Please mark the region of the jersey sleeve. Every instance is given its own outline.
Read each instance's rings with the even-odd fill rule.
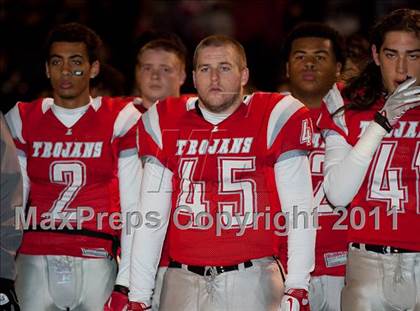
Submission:
[[[17,149],[18,149],[18,153],[22,153],[26,156],[27,150],[27,145],[23,135],[22,107],[26,103],[18,102],[5,116],[6,121],[15,144]]]
[[[275,162],[281,157],[290,157],[296,154],[306,154],[312,147],[312,140],[313,126],[309,111],[303,104],[293,97],[289,95],[279,100],[275,105],[270,114],[268,122],[267,133],[267,146],[270,157],[271,155]]]
[[[140,157],[149,157],[157,159],[160,163],[166,166],[167,159],[168,159],[164,151],[163,140],[163,131],[161,127],[161,121],[159,117],[158,107],[159,103],[149,108],[149,109],[146,113],[142,115],[141,121],[139,123],[139,151]]]
[[[129,103],[120,111],[114,123],[113,138],[117,143],[118,152],[120,157],[128,156],[134,154],[138,152],[137,143],[138,129],[137,125],[141,115],[139,111],[136,109],[132,103]]]

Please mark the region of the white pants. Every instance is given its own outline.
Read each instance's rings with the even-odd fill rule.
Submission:
[[[344,277],[336,276],[322,275],[324,276],[317,276],[311,277],[309,288],[309,299],[311,311],[340,311],[341,299],[341,291],[344,285]]]
[[[360,249],[350,247],[346,270],[346,284],[342,292],[342,311],[395,311],[399,310],[410,311],[420,311],[420,253],[380,254]]]
[[[155,288],[153,292],[152,301],[152,311],[159,311],[161,293],[163,284],[164,277],[168,267],[159,267],[157,272],[155,284]]]
[[[161,297],[160,306],[160,311],[220,311],[224,310],[228,311],[247,310],[252,311],[261,310],[278,311],[284,291],[284,285],[281,272],[277,263],[273,258],[268,257],[263,259],[252,260],[253,266],[248,268],[241,267],[237,270],[223,273],[212,276],[202,276],[181,268],[168,268],[164,278]]]
[[[15,285],[17,294],[22,311],[56,311],[60,310],[95,311],[103,310],[104,303],[112,292],[116,276],[116,264],[114,260],[106,259],[93,259],[68,256],[52,256],[24,255],[20,254],[17,259],[17,277]]]

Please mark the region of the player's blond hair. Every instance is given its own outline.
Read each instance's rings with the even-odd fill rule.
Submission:
[[[241,69],[247,68],[247,63],[245,51],[242,45],[236,40],[230,37],[223,35],[212,35],[203,39],[197,46],[194,53],[193,60],[193,67],[195,71],[197,64],[198,54],[200,50],[206,47],[215,47],[230,46],[234,48],[238,55],[238,63]]]

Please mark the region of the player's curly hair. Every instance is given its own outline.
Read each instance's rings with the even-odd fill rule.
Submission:
[[[349,104],[344,107],[344,109],[363,110],[367,110],[371,106],[382,96],[385,91],[382,80],[380,69],[371,59],[361,74],[350,81],[347,87],[343,91],[343,95],[350,100]],[[376,45],[375,46],[378,52],[383,44],[387,33],[393,31],[402,31],[414,33],[418,38],[420,34],[420,11],[409,9],[398,9],[387,15],[374,26],[371,32],[370,39],[370,46]]]
[[[85,44],[87,49],[89,59],[89,63],[93,63],[95,61],[100,60],[100,53],[102,45],[102,41],[100,38],[93,30],[86,26],[78,23],[68,23],[59,25],[52,29],[48,35],[45,46],[44,51],[44,57],[48,62],[50,50],[53,43],[58,42],[81,42]]]
[[[345,61],[345,56],[344,41],[340,34],[333,28],[327,25],[322,23],[312,22],[305,22],[297,25],[288,35],[284,41],[282,51],[283,55],[283,59],[287,61],[289,57],[292,47],[294,40],[301,38],[314,37],[327,39],[331,41],[332,47],[336,61],[344,65]]]

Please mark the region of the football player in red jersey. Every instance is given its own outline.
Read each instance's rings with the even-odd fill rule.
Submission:
[[[181,40],[178,36],[172,33],[158,34],[157,38],[153,39],[140,48],[137,57],[137,62],[135,72],[135,78],[136,86],[141,96],[133,98],[133,102],[138,110],[143,113],[149,108],[158,100],[162,100],[169,96],[176,97],[180,97],[180,89],[185,80],[186,75],[185,71],[186,53],[186,49]],[[162,254],[156,279],[156,283],[153,294],[152,305],[152,310],[159,310],[159,299],[164,275],[169,263],[165,243]],[[128,303],[128,288],[121,287],[116,288],[109,299],[106,303],[105,311],[120,311],[124,309]]]
[[[307,153],[311,146],[312,126],[309,112],[302,103],[290,96],[272,93],[257,93],[243,98],[243,89],[249,79],[244,49],[236,40],[223,36],[210,36],[201,41],[195,51],[193,76],[198,97],[178,99],[169,98],[154,105],[146,112],[140,126],[140,151],[145,163],[140,205],[142,213],[153,213],[159,217],[161,224],[152,228],[144,226],[135,230],[130,279],[130,310],[146,310],[149,306],[163,242],[168,229],[168,247],[171,260],[164,279],[160,303],[160,310],[280,310],[309,310],[307,295],[310,273],[313,268],[315,233],[309,217],[313,210],[312,188]],[[281,209],[285,213],[289,222],[289,272],[284,283],[281,266],[273,256],[278,253],[279,240],[276,231]],[[298,212],[306,216],[296,218]]]
[[[325,24],[317,23],[303,23],[294,28],[287,37],[284,46],[284,55],[287,60],[286,69],[291,94],[310,109],[312,119],[315,124],[320,114],[320,108],[323,98],[338,79],[345,60],[343,52],[342,40],[338,32]],[[324,143],[318,130],[315,127],[313,137],[313,149],[309,155],[314,193],[315,205],[317,209],[319,226],[317,234],[315,259],[315,268],[311,275],[311,280],[309,288],[309,300],[311,309],[316,310],[340,311],[340,300],[341,290],[344,285],[344,278],[347,247],[345,230],[333,231],[333,226],[340,216],[326,200],[322,184],[322,170],[324,158]]]
[[[0,111],[0,187],[1,191],[0,202],[0,239],[1,243],[0,252],[0,309],[6,311],[19,311],[19,306],[15,291],[14,283],[16,275],[15,254],[21,242],[22,234],[22,229],[15,226],[16,222],[16,213],[15,209],[21,208],[22,204],[23,189],[22,176],[17,156],[17,151],[3,115]]]
[[[19,102],[6,116],[19,152],[19,160],[24,176],[25,199],[28,194],[26,229],[17,259],[17,269],[16,290],[23,310],[100,310],[113,289],[117,270],[114,257],[115,242],[120,236],[120,212],[124,215],[138,208],[140,182],[142,170],[137,147],[137,125],[140,114],[131,102],[107,97],[91,98],[89,90],[90,80],[98,74],[100,67],[98,56],[101,42],[99,37],[90,29],[77,23],[59,25],[49,33],[46,48],[46,72],[53,88],[53,98],[42,98],[29,103]],[[117,283],[128,286],[129,235],[124,227],[121,232],[122,256]]]
[[[134,101],[137,108],[143,113],[158,100],[162,100],[169,96],[180,97],[180,87],[184,84],[186,77],[185,67],[186,63],[186,49],[179,37],[174,34],[169,34],[150,41],[140,48],[137,55],[137,61],[135,69],[135,86],[141,97],[141,101]]]
[[[360,75],[341,92],[334,87],[325,98],[325,108],[319,123],[326,141],[326,152],[324,166],[324,190],[331,203],[343,207],[349,204],[348,238],[349,246],[345,286],[342,292],[342,310],[420,310],[420,237],[418,229],[420,222],[420,107],[420,11],[401,8],[387,15],[374,26],[371,41],[373,60]]]

